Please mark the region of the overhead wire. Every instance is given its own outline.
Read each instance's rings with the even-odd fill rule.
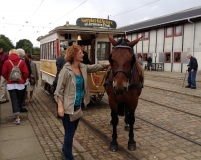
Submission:
[[[87,1],[89,0],[86,0],[80,4],[68,12],[64,15],[57,19],[51,23],[48,24],[52,24],[56,22],[64,17],[75,10],[82,5]],[[40,31],[38,32],[37,30],[37,34],[36,32],[32,37],[33,38],[34,37],[44,29],[44,26],[43,29]],[[45,25],[45,27],[46,27],[46,26]]]
[[[42,1],[35,11],[32,15],[30,19],[28,20],[31,20],[40,7],[44,1],[45,0],[42,0]],[[21,29],[19,31],[17,35],[14,40],[15,41],[17,37],[18,37],[24,26],[24,24]]]
[[[109,16],[111,17],[114,17],[127,13],[132,11],[143,7],[156,2],[161,0],[156,0],[154,1],[153,1],[149,3],[143,5],[130,10],[117,14],[113,16]]]

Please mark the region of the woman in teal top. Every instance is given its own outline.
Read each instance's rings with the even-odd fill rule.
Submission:
[[[65,160],[74,160],[74,158],[72,152],[73,138],[79,122],[79,119],[78,119],[74,121],[70,121],[69,115],[74,113],[75,110],[81,105],[82,101],[86,104],[85,105],[89,103],[90,99],[90,95],[89,90],[87,84],[87,72],[91,73],[106,69],[109,65],[109,63],[102,64],[88,65],[82,64],[84,54],[82,52],[80,46],[75,44],[75,45],[69,47],[67,51],[66,56],[65,58],[67,62],[64,66],[59,75],[57,87],[55,93],[55,99],[58,103],[58,113],[62,118],[63,125],[65,132],[63,145],[62,150],[65,156]]]
[[[82,75],[80,76],[79,76],[75,74],[73,75],[75,75],[76,83],[76,96],[75,103],[74,108],[75,106],[74,110],[78,109],[76,108],[79,107],[80,107],[82,102],[82,100],[84,96],[84,80]]]

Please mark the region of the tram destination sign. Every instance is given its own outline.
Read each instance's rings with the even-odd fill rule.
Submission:
[[[84,27],[82,26],[89,27],[99,27],[112,28],[116,28],[117,26],[116,22],[111,20],[98,18],[78,18],[76,22],[77,27],[78,26],[80,26]]]

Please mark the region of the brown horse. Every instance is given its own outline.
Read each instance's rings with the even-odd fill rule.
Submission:
[[[142,37],[130,42],[126,39],[122,38],[117,42],[112,37],[108,35],[109,40],[114,47],[113,51],[110,55],[109,60],[111,67],[107,71],[105,86],[108,97],[109,104],[111,109],[111,117],[112,117],[111,121],[113,128],[112,141],[109,148],[113,151],[118,151],[117,134],[116,130],[118,122],[118,116],[124,116],[126,111],[128,111],[128,123],[130,127],[129,132],[128,150],[136,150],[136,143],[134,140],[133,126],[135,121],[134,113],[136,108],[138,104],[138,99],[141,93],[143,86],[143,82],[144,82],[143,78],[144,74],[143,70],[138,60],[136,60],[135,55],[133,51],[133,46],[138,43],[138,42]]]

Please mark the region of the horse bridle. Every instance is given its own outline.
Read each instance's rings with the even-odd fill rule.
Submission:
[[[125,43],[118,45],[114,47],[114,49],[110,54],[110,60],[109,60],[111,64],[111,70],[109,70],[113,73],[112,74],[114,78],[117,74],[117,73],[121,72],[122,73],[127,77],[128,81],[127,80],[126,90],[128,91],[130,84],[131,84],[134,72],[133,69],[134,71],[134,63],[136,62],[133,62],[135,57],[134,53],[133,48],[129,46]],[[132,53],[133,57],[133,60],[131,62],[131,70],[128,72],[123,71],[125,70],[119,69],[115,71],[112,69],[112,63],[111,56],[112,58],[112,53],[116,51],[118,48],[125,48],[130,49],[128,50]],[[113,88],[114,86],[114,80],[113,82]]]

